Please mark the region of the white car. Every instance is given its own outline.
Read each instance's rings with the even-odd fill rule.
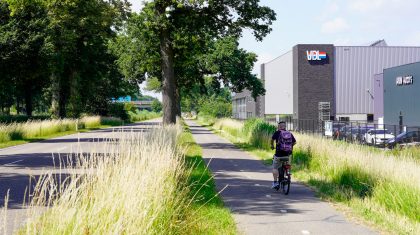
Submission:
[[[389,130],[385,129],[371,129],[365,133],[364,138],[364,139],[367,144],[378,145],[384,144],[386,141],[395,137]]]

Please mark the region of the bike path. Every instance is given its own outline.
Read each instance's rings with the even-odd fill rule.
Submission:
[[[224,189],[221,195],[226,206],[232,211],[238,230],[242,234],[258,235],[267,234],[350,234],[377,234],[377,233],[361,225],[349,221],[339,212],[326,202],[320,200],[311,189],[292,180],[292,184],[289,195],[284,195],[271,189],[272,179],[271,168],[262,164],[262,162],[236,147],[231,143],[192,121],[187,121],[195,140],[203,149],[203,156],[214,176],[218,191]]]

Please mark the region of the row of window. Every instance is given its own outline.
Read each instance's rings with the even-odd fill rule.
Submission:
[[[247,98],[242,98],[233,100],[233,105],[232,109],[233,117],[237,119],[246,119],[254,117],[252,112],[247,112],[246,109],[246,103],[249,102],[249,97],[245,97]]]

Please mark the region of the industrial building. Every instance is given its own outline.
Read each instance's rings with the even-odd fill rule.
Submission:
[[[420,127],[420,81],[416,79],[420,79],[420,62],[384,69],[383,78],[383,85],[384,121],[389,124],[398,125],[400,121],[400,114],[401,116],[401,120],[405,126],[415,126]]]
[[[265,85],[266,95],[260,98],[253,107],[248,109],[255,110],[255,116],[274,115],[289,115],[295,119],[306,120],[328,120],[333,119],[347,121],[373,121],[384,116],[381,104],[383,100],[377,81],[384,69],[420,61],[420,47],[408,47],[388,46],[383,39],[367,46],[335,46],[331,44],[301,44],[294,46],[292,50],[261,66],[261,78]],[[238,101],[237,97],[244,97],[244,93],[239,93],[233,98],[234,106]],[[377,91],[378,96],[374,95]],[[234,112],[234,116],[238,114]]]

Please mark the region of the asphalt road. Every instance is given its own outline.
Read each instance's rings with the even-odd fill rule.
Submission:
[[[47,172],[52,171],[57,177],[60,173],[65,176],[66,172],[59,170],[60,161],[66,164],[69,153],[80,153],[89,154],[93,150],[100,152],[105,142],[111,138],[118,138],[118,132],[139,132],[144,131],[153,126],[162,123],[158,118],[156,120],[133,124],[127,126],[103,129],[89,132],[70,135],[47,140],[40,142],[26,144],[8,148],[0,149],[0,213],[0,233],[7,234],[11,234],[24,224],[27,218],[27,210],[23,204],[26,196],[28,199],[29,190],[33,190],[34,181],[33,179],[30,187],[29,185],[29,178],[35,179]],[[9,190],[9,196],[7,214],[7,220],[3,221],[5,217],[3,215],[5,198]],[[43,207],[38,209],[42,211]]]
[[[291,190],[288,196],[271,189],[272,179],[271,168],[264,165],[258,160],[239,149],[229,142],[191,121],[187,121],[195,140],[203,149],[203,156],[215,176],[216,184],[219,191],[225,188],[221,194],[226,206],[230,208],[233,214],[240,233],[253,235],[274,234],[335,234],[352,234],[378,234],[368,228],[349,221],[329,204],[320,200],[310,188],[296,182],[292,182]]]

